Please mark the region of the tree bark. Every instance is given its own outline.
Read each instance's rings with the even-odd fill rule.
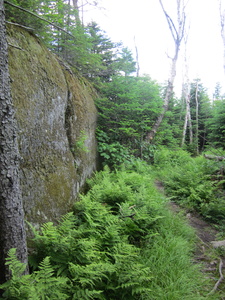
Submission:
[[[185,143],[185,139],[187,131],[187,126],[189,126],[189,144],[191,145],[193,142],[193,138],[192,123],[190,109],[190,85],[188,73],[189,73],[188,70],[187,51],[187,34],[185,37],[185,52],[184,56],[185,66],[185,78],[184,82],[185,82],[183,90],[183,95],[185,100],[185,104],[186,108],[185,117],[183,129],[182,139],[181,143],[181,147],[183,147]]]
[[[185,98],[186,110],[184,124],[182,138],[181,147],[183,147],[185,143],[185,139],[187,130],[187,125],[189,128],[189,144],[192,145],[193,143],[193,136],[192,123],[190,111],[190,95],[186,95]]]
[[[196,154],[199,155],[199,147],[198,143],[199,127],[199,109],[198,94],[198,81],[196,81],[196,90],[195,94],[196,108]]]
[[[73,4],[75,11],[75,16],[76,24],[77,26],[81,26],[81,23],[79,11],[78,0],[73,0]]]
[[[220,15],[221,31],[221,35],[223,43],[224,50],[223,54],[224,64],[223,62],[224,74],[225,72],[225,9],[222,9],[222,7],[221,0],[220,0],[219,4],[220,8]]]
[[[136,57],[136,77],[139,77],[140,71],[139,57],[138,50],[135,37],[134,35],[134,42]]]
[[[187,131],[188,117],[187,103],[186,98],[186,94],[185,96],[186,111],[185,116],[183,130],[182,136],[181,147],[183,147],[185,143],[186,131]]]
[[[0,283],[2,283],[10,278],[10,273],[8,269],[5,265],[5,259],[10,248],[17,248],[17,253],[18,259],[22,262],[27,263],[27,253],[26,236],[24,222],[24,215],[22,203],[22,198],[20,186],[19,169],[19,162],[20,158],[18,149],[17,134],[17,128],[14,116],[14,109],[12,103],[12,99],[10,91],[10,80],[8,66],[8,47],[6,37],[5,17],[3,0],[0,0],[0,83],[0,271]]]
[[[162,112],[158,117],[150,132],[146,135],[146,140],[150,142],[154,139],[156,133],[168,109],[170,99],[171,99],[173,92],[173,88],[174,82],[176,75],[176,66],[181,43],[182,40],[184,35],[185,22],[186,18],[185,11],[185,6],[183,1],[179,0],[177,0],[177,22],[178,26],[176,27],[173,21],[169,15],[167,13],[162,3],[162,0],[159,0],[161,6],[165,16],[166,17],[169,28],[174,41],[175,50],[174,55],[172,59],[170,74],[168,81],[168,85],[166,90],[166,94],[164,100],[163,109],[162,107]]]

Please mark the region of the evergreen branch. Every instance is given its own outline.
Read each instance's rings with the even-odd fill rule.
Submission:
[[[75,39],[76,39],[76,37],[64,29],[53,23],[42,17],[41,17],[38,15],[28,10],[14,4],[8,1],[4,0],[4,3],[16,8],[25,12],[32,15],[33,16],[45,22],[46,22],[56,28],[64,32],[69,35]]]

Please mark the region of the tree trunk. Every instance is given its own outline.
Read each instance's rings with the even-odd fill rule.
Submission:
[[[137,48],[135,36],[134,37],[134,42],[136,57],[136,77],[139,77],[140,69],[139,59],[138,48]]]
[[[186,103],[186,110],[184,123],[182,136],[181,147],[183,147],[185,143],[186,132],[187,130],[188,118],[187,103],[187,101]],[[186,101],[186,99],[184,100]]]
[[[22,262],[27,263],[27,255],[26,236],[24,222],[24,215],[22,203],[22,198],[19,177],[19,160],[20,158],[18,148],[16,125],[10,90],[10,82],[8,66],[8,49],[6,37],[5,18],[3,0],[0,0],[0,83],[0,246],[0,284],[11,277],[8,269],[5,265],[5,259],[10,248],[17,248],[17,253],[18,259]]]
[[[198,95],[198,80],[196,83],[195,102],[196,100],[196,154],[199,155],[199,147],[198,143],[199,127],[199,110]]]
[[[220,14],[221,30],[221,35],[223,43],[224,49],[223,54],[224,64],[223,62],[224,74],[225,72],[225,9],[222,9],[222,7],[221,0],[220,1],[219,3],[220,7]]]
[[[186,33],[185,38],[185,51],[184,55],[185,69],[185,77],[184,82],[185,82],[183,90],[183,93],[185,101],[186,110],[184,123],[183,130],[182,138],[181,147],[183,147],[185,143],[185,139],[187,131],[187,126],[189,126],[189,144],[191,145],[193,142],[193,136],[192,125],[190,109],[190,86],[189,77],[188,73],[189,73],[188,67],[187,54],[187,39],[188,37]]]
[[[185,138],[187,130],[187,127],[189,127],[189,144],[192,145],[193,143],[193,136],[192,123],[190,111],[190,101],[189,96],[188,96],[185,98],[186,108],[185,118],[183,130],[182,141],[181,146],[183,147],[185,142]]]
[[[177,25],[178,23],[177,29],[173,21],[169,15],[167,13],[162,3],[162,0],[159,0],[161,6],[165,16],[166,17],[169,28],[174,41],[175,50],[171,65],[170,76],[168,80],[168,85],[166,90],[166,94],[164,100],[163,109],[162,107],[162,112],[158,117],[150,132],[146,135],[146,140],[150,142],[154,139],[156,133],[167,111],[169,106],[169,102],[172,96],[173,92],[173,87],[176,74],[176,66],[181,43],[182,40],[184,35],[185,22],[186,18],[185,11],[185,6],[183,0],[181,4],[181,0],[177,0]]]
[[[77,26],[81,26],[81,22],[79,13],[78,0],[73,0],[73,4],[75,11],[75,16],[76,24]]]

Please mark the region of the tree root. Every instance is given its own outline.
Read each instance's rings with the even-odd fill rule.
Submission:
[[[222,259],[220,259],[219,267],[219,271],[220,277],[218,281],[216,283],[213,288],[207,295],[207,296],[210,295],[215,292],[218,288],[218,287],[224,278],[222,271],[223,263]]]

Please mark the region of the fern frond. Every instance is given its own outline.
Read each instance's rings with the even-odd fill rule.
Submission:
[[[76,300],[82,300],[80,299],[84,300],[99,299],[105,299],[101,297],[102,291],[91,290],[87,289],[80,289],[76,291],[73,295],[73,299]]]
[[[57,228],[59,233],[62,234],[67,234],[74,229],[75,225],[75,217],[73,213],[74,212],[70,212],[65,215],[61,217],[61,219]]]
[[[27,267],[26,264],[22,263],[17,259],[16,252],[16,248],[13,248],[8,251],[8,257],[6,259],[6,263],[4,264],[8,265],[11,272],[13,278],[17,278],[21,277],[24,272],[25,271]]]
[[[67,283],[68,279],[63,277],[55,277],[54,275],[54,271],[50,263],[50,257],[46,257],[40,264],[39,271],[36,271],[33,276],[34,277],[36,293],[39,295],[40,299],[58,299],[63,300],[68,298],[68,295],[63,292],[63,290],[67,288]]]

